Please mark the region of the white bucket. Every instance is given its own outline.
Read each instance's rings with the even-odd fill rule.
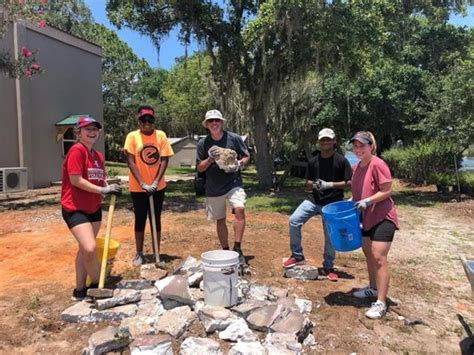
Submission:
[[[239,280],[238,270],[239,262],[239,253],[227,250],[215,250],[206,252],[201,255],[203,271],[204,297],[204,302],[208,305],[227,307],[233,306],[237,303],[238,297],[237,285]]]

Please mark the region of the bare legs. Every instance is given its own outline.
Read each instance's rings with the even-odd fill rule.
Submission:
[[[387,256],[391,246],[391,242],[370,241],[370,238],[364,237],[363,240],[363,250],[366,257],[370,286],[377,289],[378,293],[378,300],[379,300],[385,303],[388,292],[390,276],[388,266]]]
[[[234,240],[237,242],[241,242],[242,240],[245,228],[245,208],[239,207],[241,208],[235,208],[235,217],[232,223],[234,232]],[[229,248],[228,237],[228,229],[226,223],[226,218],[224,218],[217,220],[216,227],[219,240],[222,248]]]
[[[92,283],[98,283],[99,279],[100,268],[96,256],[96,240],[95,240],[100,228],[101,222],[84,223],[75,226],[70,230],[80,246],[79,247],[76,257],[75,265],[76,269],[76,289],[80,290],[85,288],[87,275],[89,275]]]

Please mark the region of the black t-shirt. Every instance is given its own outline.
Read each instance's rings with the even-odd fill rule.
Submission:
[[[212,197],[221,196],[225,194],[233,188],[242,186],[242,180],[240,171],[233,173],[227,173],[220,169],[214,161],[205,172],[206,176],[206,196]],[[239,160],[244,156],[249,156],[249,153],[241,137],[233,132],[224,131],[223,137],[218,141],[213,140],[211,136],[209,135],[199,141],[197,147],[197,161],[199,162],[208,158],[208,150],[215,145],[224,148],[228,148],[236,151]]]
[[[315,181],[319,179],[330,182],[350,181],[352,176],[352,169],[348,160],[344,156],[337,152],[335,152],[330,158],[322,158],[320,153],[311,158],[308,164],[307,180]],[[343,189],[329,189],[319,192],[314,189],[309,196],[309,200],[314,203],[320,205],[325,205],[337,201],[343,200]]]

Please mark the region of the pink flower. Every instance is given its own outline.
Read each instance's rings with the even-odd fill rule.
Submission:
[[[44,20],[41,20],[38,22],[38,26],[41,28],[45,28],[46,26],[46,20],[42,19]]]
[[[27,56],[27,55],[29,52],[27,48],[26,47],[22,47],[22,49],[21,50],[23,55],[26,56]]]
[[[36,64],[32,64],[30,68],[30,69],[35,71],[39,71],[41,68],[40,64],[34,63]]]
[[[32,72],[29,70],[28,70],[24,72],[24,76],[27,77],[31,77],[32,76]]]
[[[23,6],[25,4],[25,0],[19,0],[18,2],[20,6]]]
[[[44,7],[46,5],[47,1],[48,0],[41,0],[41,3]]]

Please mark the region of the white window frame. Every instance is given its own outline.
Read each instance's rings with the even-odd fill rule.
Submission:
[[[69,128],[68,128],[64,134],[63,133],[62,140],[62,153],[64,158],[66,155],[65,147],[65,143],[75,143],[78,141],[75,138],[71,139],[66,139],[65,137],[66,133],[70,130],[73,130],[74,133],[74,128],[73,126]]]

